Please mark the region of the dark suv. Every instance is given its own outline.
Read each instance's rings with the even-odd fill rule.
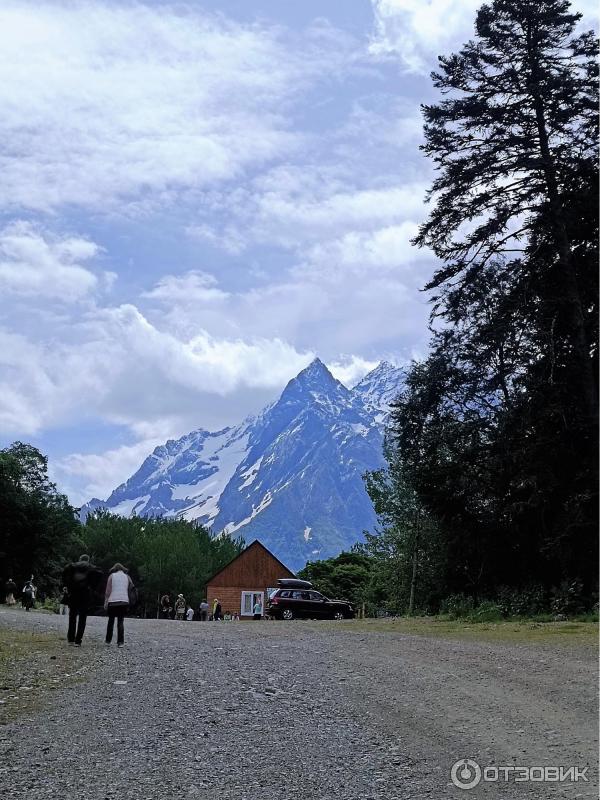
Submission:
[[[267,601],[266,615],[275,619],[290,620],[297,618],[330,619],[348,619],[354,617],[354,610],[349,602],[341,600],[331,600],[312,588],[312,584],[306,581],[290,579],[277,581],[281,587],[271,593]]]

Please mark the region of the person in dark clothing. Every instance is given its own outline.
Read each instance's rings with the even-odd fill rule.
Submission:
[[[67,638],[68,642],[80,647],[84,633],[88,614],[92,603],[94,592],[97,588],[102,578],[102,572],[89,562],[89,555],[82,555],[78,561],[67,566],[63,572],[63,581],[68,591],[69,619]]]
[[[173,605],[169,593],[163,595],[160,601],[160,617],[163,619],[170,619],[172,615]]]
[[[27,612],[35,605],[36,593],[36,588],[33,582],[33,575],[26,583],[22,591],[22,608],[23,606]]]

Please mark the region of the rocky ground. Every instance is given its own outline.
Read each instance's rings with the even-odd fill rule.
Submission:
[[[224,800],[347,800],[433,798],[597,798],[596,653],[591,645],[539,645],[438,639],[369,629],[352,622],[330,623],[295,622],[183,623],[147,620],[126,620],[126,648],[103,645],[104,619],[91,618],[82,649],[69,649],[69,660],[51,659],[70,673],[43,691],[11,721],[10,707],[19,697],[18,686],[27,684],[27,660],[12,668],[25,671],[0,693],[6,724],[0,726],[0,796],[17,800],[109,800],[178,800],[191,797]],[[449,768],[460,758],[473,758],[482,766],[589,765],[589,783],[482,783],[468,791],[453,786]],[[57,616],[5,610],[0,611],[0,628],[64,635],[66,620]],[[37,649],[37,661],[53,656]],[[55,646],[67,649],[67,644],[55,638]]]

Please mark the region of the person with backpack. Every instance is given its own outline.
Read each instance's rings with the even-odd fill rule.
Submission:
[[[102,572],[90,562],[89,555],[81,555],[79,561],[68,565],[63,572],[63,581],[68,593],[69,617],[67,639],[69,643],[80,647],[86,626],[87,616],[92,605],[94,593],[102,579]]]
[[[126,568],[121,563],[116,563],[110,570],[106,587],[104,608],[108,613],[108,621],[105,642],[109,645],[112,641],[115,618],[117,622],[117,647],[124,647],[124,618],[130,606],[136,605],[136,593],[135,588]]]
[[[22,591],[22,606],[27,611],[34,607],[36,594],[36,588],[33,582],[33,575],[26,583]]]

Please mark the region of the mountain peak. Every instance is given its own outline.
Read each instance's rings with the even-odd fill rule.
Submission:
[[[314,402],[318,400],[328,403],[332,402],[344,405],[350,398],[350,391],[334,377],[326,366],[319,358],[315,358],[307,367],[300,371],[296,377],[289,381],[282,394],[279,402],[285,404],[289,402],[305,404]]]
[[[335,382],[335,379],[324,363],[316,356],[311,363],[307,367],[300,371],[294,380],[306,381],[323,380],[330,382]]]
[[[391,402],[395,399],[403,387],[405,376],[404,370],[387,361],[382,361],[353,387],[352,392],[360,397],[366,403],[382,411],[387,411]]]

